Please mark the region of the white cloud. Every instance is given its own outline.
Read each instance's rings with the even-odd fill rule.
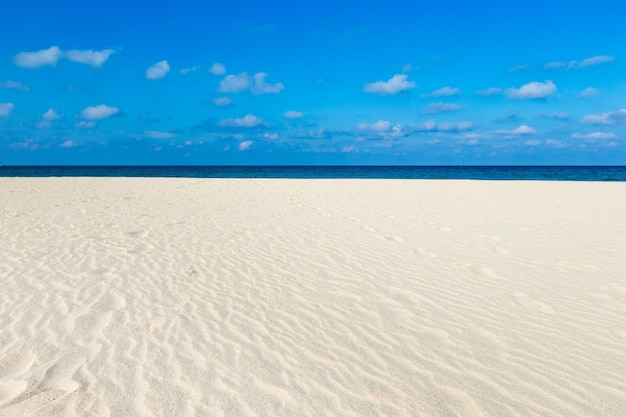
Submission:
[[[414,128],[414,131],[419,132],[462,132],[470,130],[474,127],[473,123],[469,121],[464,121],[460,122],[452,123],[437,124],[434,119],[430,119]],[[473,139],[479,137],[475,134],[468,133],[463,137],[466,138]]]
[[[251,89],[251,93],[255,95],[268,94],[278,94],[284,89],[284,85],[282,83],[270,84],[264,81],[268,74],[262,72],[254,74],[254,84]]]
[[[496,131],[496,133],[509,135],[514,136],[528,135],[536,133],[536,129],[527,125],[522,125],[512,130],[500,130]]]
[[[14,58],[15,64],[22,67],[31,68],[38,68],[47,65],[55,65],[62,56],[62,51],[57,46],[53,46],[47,49],[34,52],[22,52],[17,54]]]
[[[217,75],[223,75],[226,73],[226,69],[224,65],[220,63],[214,63],[210,69],[209,70],[212,74]]]
[[[429,94],[424,94],[420,96],[423,97],[436,97],[451,96],[463,94],[459,88],[454,88],[447,86],[442,88],[441,88]]]
[[[363,134],[372,138],[377,138],[388,139],[404,137],[411,133],[410,129],[399,124],[393,125],[388,121],[384,120],[380,120],[370,124],[362,122],[357,125],[357,129]]]
[[[172,133],[168,132],[156,131],[146,131],[145,130],[144,137],[154,139],[170,139],[176,137],[176,135]]]
[[[577,132],[572,135],[572,138],[585,139],[595,140],[600,139],[612,139],[616,137],[614,132],[594,132],[587,134],[582,134]]]
[[[198,70],[198,66],[194,66],[190,67],[184,68],[180,70],[181,74],[186,75],[192,72],[194,72]]]
[[[424,107],[422,111],[423,114],[435,114],[445,112],[461,110],[461,106],[457,104],[445,103],[433,103]]]
[[[249,150],[253,145],[255,143],[252,141],[244,141],[239,144],[238,149],[241,151]]]
[[[170,67],[167,60],[162,60],[147,69],[146,74],[146,78],[151,79],[160,79],[164,78],[169,71]]]
[[[536,146],[540,144],[542,142],[538,140],[528,140],[524,142],[524,145],[529,146]]]
[[[81,112],[80,117],[87,120],[96,121],[108,118],[119,113],[120,111],[117,107],[112,107],[102,104],[95,106],[90,106],[86,108]]]
[[[614,57],[610,56],[603,55],[601,56],[594,56],[583,60],[579,62],[574,60],[567,62],[559,61],[555,61],[545,64],[544,68],[549,69],[566,68],[567,70],[574,69],[580,69],[605,63],[609,63],[614,61]]]
[[[554,112],[549,114],[543,113],[540,114],[541,117],[548,119],[565,120],[569,119],[569,114],[564,112]]]
[[[473,128],[473,123],[468,121],[461,121],[463,122],[453,123],[449,123],[438,125],[438,129],[441,131],[448,132],[458,132],[470,130]]]
[[[10,115],[11,111],[15,108],[14,104],[9,102],[10,103],[0,103],[0,117],[6,116]]]
[[[397,74],[387,81],[379,81],[371,83],[365,85],[363,91],[369,93],[373,93],[383,95],[389,95],[396,94],[400,92],[410,90],[416,88],[415,82],[411,81],[407,81],[408,76],[405,74]]]
[[[437,130],[437,124],[434,119],[430,119],[423,123],[422,123],[415,128],[416,131],[424,132],[435,131]]]
[[[278,133],[272,132],[274,133],[265,133],[263,136],[263,138],[270,140],[278,140],[280,137]]]
[[[377,121],[377,122],[370,124],[364,122],[357,124],[357,130],[364,131],[385,132],[391,130],[391,123],[388,121],[382,120]]]
[[[418,69],[411,64],[407,64],[403,65],[402,68],[401,68],[403,72],[409,72],[415,69],[415,70]]]
[[[59,146],[66,148],[68,148],[78,146],[78,144],[71,140],[68,140],[64,142]]]
[[[545,144],[552,147],[561,148],[565,148],[569,147],[569,145],[561,141],[554,139],[549,139],[545,141]]]
[[[530,65],[528,64],[522,64],[524,65],[519,65],[508,69],[508,72],[516,72],[530,69]]]
[[[290,136],[295,138],[306,139],[326,139],[330,138],[330,134],[324,129],[315,130],[301,131],[291,134]]]
[[[594,96],[599,94],[600,93],[598,89],[592,87],[588,87],[581,91],[581,92],[578,96],[578,97],[583,98]]]
[[[90,65],[95,68],[100,67],[103,63],[107,61],[110,55],[114,53],[115,51],[111,49],[107,49],[99,51],[90,50],[70,50],[65,52],[65,56],[71,61],[84,64]]]
[[[550,80],[543,82],[531,82],[522,86],[518,89],[514,88],[509,88],[507,91],[507,97],[511,99],[541,99],[546,98],[554,94],[557,90],[556,85]]]
[[[489,89],[477,91],[476,94],[478,94],[484,96],[490,96],[495,95],[502,94],[504,90],[502,88],[490,87]]]
[[[88,128],[86,129],[92,128],[95,126],[95,122],[89,121],[82,121],[75,124],[75,127],[80,128]]]
[[[223,97],[218,97],[212,100],[213,105],[217,107],[225,107],[229,106],[233,104],[232,100],[227,96],[221,96]]]
[[[301,118],[303,117],[303,113],[299,111],[297,111],[289,110],[284,113],[284,117],[291,119],[296,119]]]
[[[260,118],[252,114],[248,114],[241,118],[231,118],[225,119],[219,122],[219,125],[223,127],[255,127],[261,125],[264,121]]]
[[[573,62],[575,65],[575,61],[570,62],[570,63],[559,61],[554,61],[546,64],[544,66],[545,69],[554,69],[566,67],[569,65],[571,65]]]
[[[231,74],[226,76],[219,84],[218,91],[222,93],[238,93],[246,90],[250,87],[252,83],[251,78],[247,73],[244,72],[236,75]]]
[[[614,125],[615,124],[626,123],[626,108],[617,111],[613,111],[605,113],[599,114],[592,114],[584,116],[582,120],[583,125],[584,124]]]
[[[24,91],[25,92],[30,91],[30,88],[26,85],[22,84],[21,82],[8,81],[0,83],[0,88],[13,89],[20,91]]]
[[[42,115],[42,119],[47,121],[51,121],[61,119],[62,116],[60,115],[56,109],[52,108],[50,108]]]
[[[605,63],[609,63],[614,61],[614,57],[610,56],[596,56],[585,59],[577,65],[577,68],[583,68],[591,66],[599,65]]]

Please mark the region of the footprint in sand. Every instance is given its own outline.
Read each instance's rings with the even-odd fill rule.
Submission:
[[[16,356],[4,358],[0,362],[0,408],[2,408],[16,398],[26,390],[28,385],[27,381],[21,378],[34,364],[36,356],[33,352],[24,352]]]
[[[393,241],[399,243],[403,243],[404,241],[405,240],[401,237],[397,236],[385,236],[385,239],[389,241]]]
[[[512,294],[515,299],[517,303],[525,307],[542,313],[551,315],[555,314],[555,310],[549,305],[543,302],[536,300],[531,299],[527,294],[517,292]]]
[[[488,267],[484,267],[471,264],[465,264],[462,266],[471,272],[477,275],[488,276],[492,276],[494,275],[494,271]]]

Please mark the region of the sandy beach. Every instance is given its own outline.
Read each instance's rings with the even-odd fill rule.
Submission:
[[[626,415],[626,183],[363,180],[141,179],[119,178],[0,178],[0,417],[42,416],[261,416],[562,417]]]

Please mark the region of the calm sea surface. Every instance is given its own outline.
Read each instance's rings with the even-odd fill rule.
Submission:
[[[0,166],[0,177],[168,177],[201,178],[306,178],[310,179],[333,178],[398,179],[461,179],[484,180],[538,180],[561,181],[626,181],[626,166]]]

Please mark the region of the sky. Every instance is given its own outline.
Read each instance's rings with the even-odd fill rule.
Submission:
[[[0,33],[0,165],[625,165],[626,159],[626,34],[623,24],[626,7],[618,1],[522,2],[469,1],[376,3],[357,1],[278,2],[206,2],[182,0],[171,2],[9,0],[3,3]]]

